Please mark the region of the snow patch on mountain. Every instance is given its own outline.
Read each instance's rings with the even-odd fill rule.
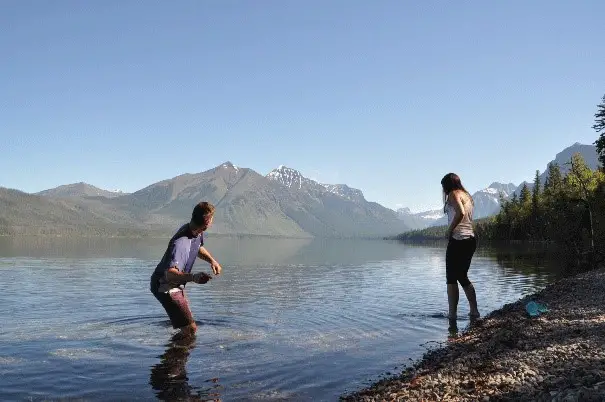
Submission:
[[[221,168],[227,169],[231,169],[235,170],[236,174],[239,170],[239,167],[235,165],[230,162],[226,162],[221,165]]]
[[[365,201],[362,191],[348,186],[344,184],[325,184],[319,183],[311,179],[305,177],[298,171],[294,169],[286,167],[284,164],[268,173],[266,177],[271,180],[275,181],[289,188],[301,190],[305,189],[323,192],[324,191],[354,202],[360,202]]]
[[[361,201],[365,199],[361,190],[355,189],[343,184],[321,184],[327,191],[334,194],[352,201]]]
[[[419,214],[418,216],[424,219],[429,220],[437,220],[443,217],[445,213],[441,210],[434,210],[432,211],[424,212]]]
[[[289,188],[302,189],[304,185],[308,185],[319,184],[306,178],[297,170],[281,165],[276,169],[272,170],[266,177],[271,180],[277,181],[279,183]]]

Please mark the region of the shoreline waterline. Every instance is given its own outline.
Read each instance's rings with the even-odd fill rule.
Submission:
[[[445,346],[431,350],[399,375],[381,380],[366,388],[340,397],[344,401],[376,401],[380,400],[413,401],[439,400],[450,401],[525,401],[603,400],[605,393],[605,311],[605,266],[598,269],[560,279],[546,286],[543,290],[524,297],[490,313],[457,337],[449,340]],[[545,304],[550,310],[536,318],[530,318],[525,309],[526,303],[532,300]]]

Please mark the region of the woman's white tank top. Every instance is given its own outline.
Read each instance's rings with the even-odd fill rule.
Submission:
[[[471,200],[468,195],[465,195],[463,206],[465,214],[460,223],[453,229],[452,233],[452,237],[457,240],[461,240],[469,238],[474,237],[473,222],[473,204]],[[455,208],[447,201],[446,209],[448,217],[448,224],[451,224],[454,218],[455,214]]]

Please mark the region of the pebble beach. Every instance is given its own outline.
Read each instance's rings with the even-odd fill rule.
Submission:
[[[605,267],[556,281],[538,292],[501,308],[480,319],[469,328],[440,347],[430,349],[420,360],[397,376],[384,379],[365,389],[340,397],[344,401],[605,401]],[[537,317],[530,317],[525,307],[530,300],[548,306],[549,311]]]

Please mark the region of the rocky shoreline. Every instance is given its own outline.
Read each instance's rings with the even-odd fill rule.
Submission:
[[[428,351],[420,361],[397,376],[379,381],[370,387],[340,398],[345,401],[605,401],[605,267],[557,281],[539,292],[528,296],[491,313],[459,336],[449,340],[446,346]],[[530,318],[524,307],[531,300],[544,304],[549,308],[548,312],[536,318]]]

